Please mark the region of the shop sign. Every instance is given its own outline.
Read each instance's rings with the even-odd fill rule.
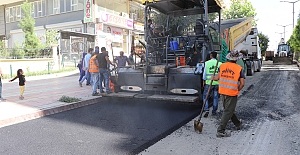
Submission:
[[[134,30],[140,31],[144,32],[144,26],[143,25],[135,24],[134,25]]]
[[[94,5],[93,4],[93,0],[84,0],[84,23],[87,23],[94,22],[93,13],[93,9]]]
[[[131,19],[120,16],[115,15],[104,12],[100,12],[100,17],[103,23],[119,27],[121,28],[130,29],[132,30],[133,28],[133,20]]]

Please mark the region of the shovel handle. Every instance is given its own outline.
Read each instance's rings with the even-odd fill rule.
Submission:
[[[206,93],[205,101],[204,99],[202,107],[198,120],[200,123],[200,119],[201,120],[204,108],[205,105],[207,100],[208,100],[208,97],[210,93],[211,88],[213,81],[212,79],[210,82],[210,83],[207,94]],[[217,70],[220,57],[218,57],[215,69],[214,68],[213,76],[215,76],[216,70]]]

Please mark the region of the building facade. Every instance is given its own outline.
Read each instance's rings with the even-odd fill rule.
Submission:
[[[57,30],[72,31],[84,33],[95,34],[96,36],[95,44],[92,46],[106,47],[108,51],[114,50],[117,56],[121,50],[128,54],[129,54],[132,46],[139,46],[138,40],[143,40],[144,26],[144,7],[139,0],[61,0],[28,0],[32,7],[32,16],[35,20],[35,32],[41,42],[45,42],[45,35],[47,30]],[[0,0],[0,40],[7,39],[7,48],[12,48],[16,45],[21,45],[24,41],[24,34],[18,25],[23,16],[21,6],[25,0]],[[60,51],[68,51],[76,53],[82,53],[84,49],[83,50],[84,39],[79,37],[71,37],[71,40],[60,40]],[[89,20],[86,19],[88,15]]]

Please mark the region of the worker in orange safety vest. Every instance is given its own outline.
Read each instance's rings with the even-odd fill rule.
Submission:
[[[224,110],[221,119],[219,127],[218,127],[216,136],[219,137],[227,137],[231,136],[231,132],[225,132],[225,129],[229,120],[231,120],[234,124],[235,125],[237,130],[240,130],[242,125],[242,121],[238,119],[236,115],[234,113],[236,106],[237,102],[237,98],[240,90],[244,87],[244,82],[245,76],[242,67],[237,64],[236,65],[237,60],[241,59],[244,55],[235,49],[228,53],[226,57],[229,61],[222,64],[221,63],[219,74],[210,78],[213,80],[219,80],[219,94],[221,94],[221,99],[223,102],[223,106]]]

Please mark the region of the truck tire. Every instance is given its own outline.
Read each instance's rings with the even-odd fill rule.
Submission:
[[[250,64],[250,68],[247,69],[247,76],[252,76],[254,73],[254,67],[253,62],[250,62],[251,66]]]

